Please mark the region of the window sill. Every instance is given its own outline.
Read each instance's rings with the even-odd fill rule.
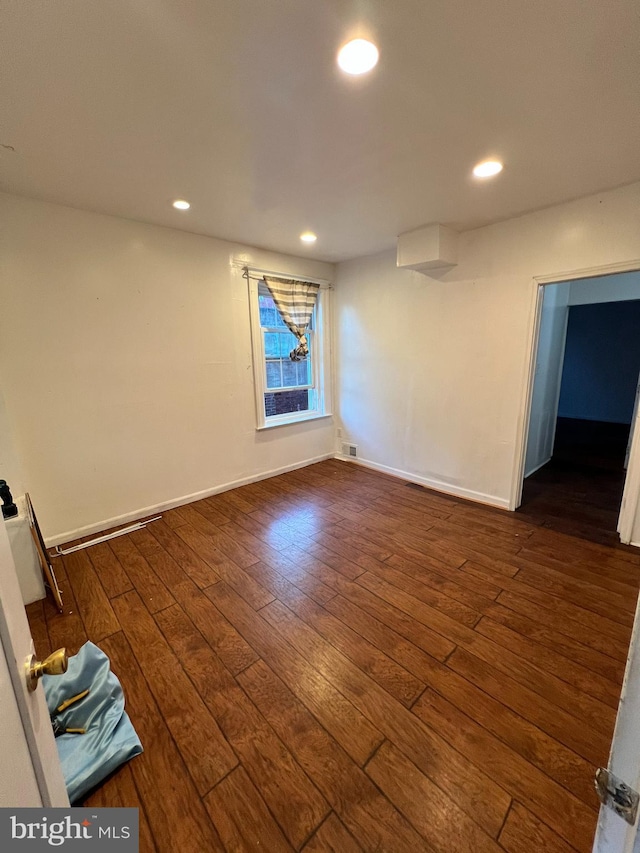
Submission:
[[[316,420],[332,417],[332,413],[325,413],[311,412],[305,413],[301,416],[296,413],[289,416],[285,415],[272,418],[260,425],[256,427],[257,432],[281,426],[291,425]]]

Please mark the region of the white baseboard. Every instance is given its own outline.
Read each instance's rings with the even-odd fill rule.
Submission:
[[[115,527],[180,506],[245,485],[305,467],[324,460],[334,458],[334,453],[327,453],[322,455],[289,465],[256,474],[194,493],[149,506],[137,509],[130,512],[45,538],[45,543],[48,548]]]
[[[529,471],[524,473],[524,479],[525,479],[532,475],[539,470],[551,460],[553,456],[549,456],[549,457]]]
[[[411,482],[442,493],[503,509],[509,510],[509,500],[505,499],[461,487],[441,481],[423,477],[384,465],[366,460],[348,457],[336,452],[335,458],[352,463]]]

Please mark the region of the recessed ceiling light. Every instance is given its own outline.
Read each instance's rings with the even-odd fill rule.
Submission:
[[[173,207],[179,210],[185,211],[190,208],[190,203],[185,200],[180,199],[173,201]]]
[[[301,241],[308,243],[313,243],[317,240],[317,236],[313,233],[308,231],[301,234],[300,237]]]
[[[366,73],[375,67],[378,61],[379,56],[379,52],[376,46],[367,40],[358,38],[350,41],[343,46],[338,53],[337,60],[338,64],[343,71],[351,75],[358,75]]]
[[[501,172],[503,168],[503,164],[495,160],[487,160],[476,165],[473,169],[473,173],[476,177],[485,178],[494,176]]]

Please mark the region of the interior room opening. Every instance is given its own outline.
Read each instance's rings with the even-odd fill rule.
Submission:
[[[618,541],[617,527],[630,454],[632,431],[640,390],[640,271],[546,284],[543,288],[525,460],[521,512],[552,528],[612,544]]]

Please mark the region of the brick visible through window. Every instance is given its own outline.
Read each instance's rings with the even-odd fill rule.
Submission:
[[[265,401],[265,413],[267,417],[301,411],[305,411],[309,410],[309,390],[295,390],[276,393],[267,393],[264,395]]]

